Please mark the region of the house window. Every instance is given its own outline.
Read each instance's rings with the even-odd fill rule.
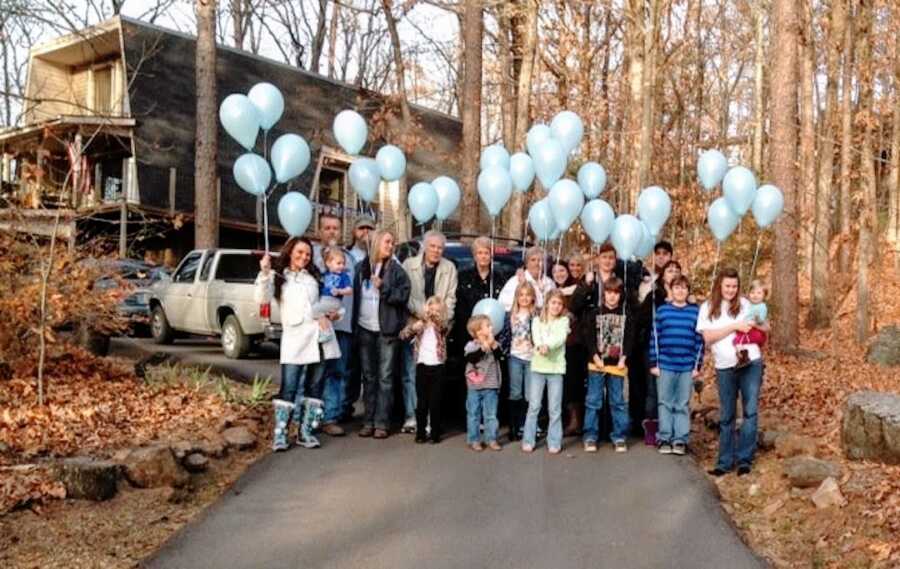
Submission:
[[[114,113],[113,74],[114,70],[112,65],[106,65],[101,67],[97,67],[93,69],[91,74],[93,98],[93,110],[99,114],[107,115]]]

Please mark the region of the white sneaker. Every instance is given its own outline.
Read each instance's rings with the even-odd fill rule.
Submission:
[[[627,446],[625,442],[623,441],[616,441],[614,444],[615,452],[620,453],[628,452],[627,451]]]
[[[304,437],[298,437],[298,445],[304,448],[310,449],[315,448],[321,447],[321,444],[317,437],[311,435]]]
[[[402,433],[407,433],[411,434],[416,432],[417,424],[415,418],[408,418],[404,423],[401,430]]]

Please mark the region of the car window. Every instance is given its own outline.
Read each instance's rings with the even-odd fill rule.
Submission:
[[[215,254],[211,252],[206,256],[203,262],[202,268],[200,274],[200,281],[207,281],[209,278],[210,271]]]
[[[259,260],[256,256],[248,254],[221,254],[217,267],[215,278],[226,282],[241,283],[254,283],[259,270]]]
[[[185,283],[189,283],[193,282],[196,275],[201,258],[201,253],[195,252],[188,255],[182,263],[179,269],[173,277],[173,282]]]

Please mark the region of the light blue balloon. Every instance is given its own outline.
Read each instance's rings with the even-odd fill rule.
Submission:
[[[740,216],[744,215],[749,209],[753,202],[756,195],[757,183],[755,176],[748,168],[741,166],[737,166],[730,169],[723,179],[723,194],[731,209]]]
[[[363,157],[355,160],[351,165],[348,173],[351,186],[363,201],[369,203],[375,200],[381,182],[379,169],[375,160],[367,157]]]
[[[420,182],[412,186],[407,196],[408,205],[411,212],[419,224],[424,224],[434,217],[439,205],[439,197],[433,186],[427,182]]]
[[[379,149],[375,159],[379,168],[381,178],[387,181],[397,181],[404,175],[406,168],[406,159],[404,154],[401,149],[393,145],[386,145]]]
[[[248,97],[258,112],[261,128],[265,131],[270,130],[282,116],[284,108],[284,99],[279,89],[273,84],[264,82],[254,85],[248,93]]]
[[[559,238],[563,231],[560,227],[556,226],[555,226],[551,234],[549,239],[551,240],[555,240]]]
[[[510,155],[507,149],[503,146],[499,144],[494,144],[483,149],[480,160],[480,169],[485,170],[493,166],[499,166],[508,170],[510,166]]]
[[[364,118],[357,112],[350,110],[344,110],[337,114],[333,122],[333,131],[335,138],[345,152],[351,155],[357,155],[366,143],[368,134],[367,127]]]
[[[550,129],[553,137],[561,143],[567,155],[578,147],[582,139],[584,130],[582,121],[578,115],[571,111],[562,111],[555,116],[551,122]]]
[[[233,165],[233,174],[236,181],[240,188],[249,193],[257,196],[262,194],[268,189],[271,182],[272,172],[268,162],[259,155],[252,153],[245,153],[236,160]]]
[[[757,225],[761,228],[765,228],[772,224],[782,213],[784,205],[784,198],[782,192],[774,185],[767,184],[760,187],[759,188],[752,204],[752,213]]]
[[[511,155],[509,169],[514,188],[517,192],[524,193],[530,187],[533,182],[535,175],[533,160],[527,153],[521,152]]]
[[[611,206],[605,201],[601,199],[593,199],[585,204],[580,216],[581,224],[593,243],[598,245],[604,243],[609,237],[615,218],[615,213]]]
[[[539,123],[532,126],[529,130],[526,137],[526,148],[533,159],[536,155],[539,148],[544,142],[552,138],[552,135],[550,127],[544,124]]]
[[[598,197],[604,190],[607,182],[607,175],[604,168],[598,163],[593,161],[584,163],[579,169],[577,176],[578,183],[587,199],[593,199]]]
[[[306,141],[299,135],[290,133],[279,136],[273,145],[271,151],[271,162],[275,175],[276,180],[280,183],[285,183],[299,175],[306,169],[310,161],[310,150]]]
[[[528,216],[528,223],[536,237],[540,240],[549,240],[556,228],[556,224],[550,211],[550,207],[546,198],[532,204],[530,208]]]
[[[622,214],[617,217],[613,224],[610,236],[612,244],[616,251],[619,258],[625,260],[631,259],[636,253],[642,242],[644,235],[644,230],[640,221],[632,215],[628,214]]]
[[[312,204],[304,195],[299,192],[294,191],[287,193],[280,199],[277,210],[280,223],[287,233],[292,236],[302,236],[306,231],[312,219]]]
[[[699,180],[706,191],[711,191],[721,182],[727,171],[728,165],[726,157],[718,150],[707,150],[700,155],[697,164],[697,171]]]
[[[560,142],[552,138],[544,141],[537,149],[537,153],[532,155],[536,174],[545,189],[549,189],[561,178],[565,171],[566,163],[566,152]]]
[[[724,197],[720,197],[713,201],[710,205],[708,210],[707,221],[712,232],[719,242],[724,242],[737,226],[740,218],[730,207]]]
[[[644,222],[641,222],[642,232],[642,240],[635,254],[639,258],[645,258],[652,253],[656,240],[653,236],[650,230]]]
[[[584,196],[578,184],[569,179],[562,179],[555,183],[550,190],[548,198],[551,211],[557,226],[562,230],[567,230],[578,217],[584,205]]]
[[[437,219],[442,220],[448,219],[456,209],[461,199],[461,191],[455,180],[446,176],[440,176],[432,181],[432,185],[437,193],[438,199],[438,207],[435,215]]]
[[[490,298],[484,298],[477,303],[474,308],[472,314],[475,315],[485,315],[490,318],[493,332],[496,337],[503,329],[505,318],[505,310],[503,306],[498,300]]]
[[[478,193],[492,217],[498,215],[510,198],[512,191],[512,181],[508,171],[500,166],[492,166],[480,172],[477,182]]]
[[[637,211],[640,219],[647,227],[652,235],[658,235],[671,213],[672,205],[671,200],[666,191],[658,186],[651,186],[641,191],[638,198]]]
[[[260,118],[256,108],[247,96],[240,94],[231,94],[222,101],[219,110],[220,121],[228,134],[247,150],[253,150],[260,127]]]

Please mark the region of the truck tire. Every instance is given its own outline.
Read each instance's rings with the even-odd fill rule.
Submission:
[[[251,338],[244,333],[236,316],[230,314],[225,319],[222,326],[222,330],[221,341],[224,353],[229,359],[241,359],[247,356],[250,350],[252,343]]]
[[[174,331],[169,324],[164,311],[161,305],[157,305],[152,309],[150,326],[152,338],[156,344],[171,344],[174,338]]]
[[[110,335],[98,331],[94,329],[87,323],[83,323],[78,326],[76,339],[78,345],[97,356],[104,356],[108,355],[110,347]]]

